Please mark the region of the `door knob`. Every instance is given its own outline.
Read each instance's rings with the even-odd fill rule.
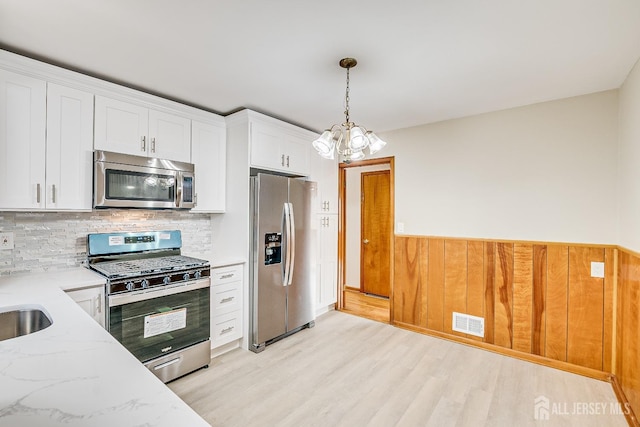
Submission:
[[[368,244],[369,242],[369,240],[368,239],[364,239],[363,242],[364,244]]]

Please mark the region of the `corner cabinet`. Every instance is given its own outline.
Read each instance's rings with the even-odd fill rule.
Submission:
[[[95,126],[94,147],[100,150],[186,162],[191,162],[191,121],[187,118],[148,108],[144,106],[102,96],[96,96],[95,105]]]
[[[83,91],[0,69],[0,130],[0,150],[7,155],[0,158],[0,210],[91,210],[93,103],[93,95]]]
[[[196,207],[191,210],[195,212],[224,213],[226,208],[226,125],[224,120],[221,116],[218,122],[205,122],[193,120],[191,132],[192,139],[191,144],[191,157],[195,166],[196,184]]]
[[[105,310],[105,286],[103,285],[93,287],[80,289],[71,289],[64,292],[79,305],[84,311],[104,328],[105,328],[106,319]]]

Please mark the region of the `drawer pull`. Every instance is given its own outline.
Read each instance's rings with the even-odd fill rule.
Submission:
[[[220,279],[226,279],[234,277],[234,273],[230,273],[226,274],[225,274],[221,276],[220,275]]]
[[[221,300],[220,303],[223,304],[229,302],[230,302],[236,297],[230,296],[232,297],[227,297]]]
[[[234,328],[235,327],[231,326],[226,328],[222,330],[221,329],[220,335],[224,335],[224,334],[232,332]]]

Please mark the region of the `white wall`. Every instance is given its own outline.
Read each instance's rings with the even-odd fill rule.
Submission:
[[[632,70],[620,90],[620,106],[619,171],[619,217],[618,242],[620,246],[640,252],[640,60]]]
[[[347,287],[360,288],[360,251],[361,247],[360,243],[361,239],[361,177],[362,173],[380,170],[386,170],[391,169],[388,164],[377,165],[346,168],[346,238],[345,283]]]
[[[618,92],[614,90],[388,132],[380,136],[389,143],[379,156],[395,156],[395,222],[404,222],[405,234],[611,244],[617,240],[616,226],[617,210],[616,194],[618,118]]]

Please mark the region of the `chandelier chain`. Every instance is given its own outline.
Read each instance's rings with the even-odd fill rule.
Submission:
[[[350,123],[349,106],[349,99],[350,101],[349,92],[349,83],[350,79],[349,78],[349,74],[350,68],[347,68],[346,90],[345,99],[346,106],[345,107],[345,111],[346,123]]]

